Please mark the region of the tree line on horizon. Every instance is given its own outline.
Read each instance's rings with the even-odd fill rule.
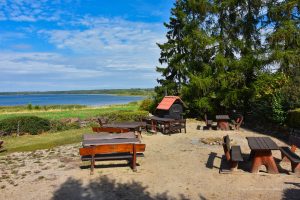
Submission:
[[[300,1],[294,0],[177,0],[171,10],[171,16],[169,22],[164,24],[168,31],[166,35],[167,41],[158,45],[161,51],[159,62],[162,66],[156,68],[163,78],[157,80],[159,84],[155,89],[157,102],[166,94],[171,95],[180,95],[189,107],[190,115],[199,116],[205,113],[225,113],[234,109],[244,113],[251,112],[259,118],[278,123],[283,123],[288,110],[299,107],[300,87],[300,30]]]
[[[0,95],[22,95],[41,94],[106,94],[125,95],[133,95],[148,96],[155,92],[153,88],[131,88],[129,89],[108,89],[88,90],[80,90],[60,91],[38,91],[18,92],[0,92]]]

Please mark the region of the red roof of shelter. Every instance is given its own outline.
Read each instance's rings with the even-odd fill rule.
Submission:
[[[165,110],[169,110],[170,108],[176,100],[180,100],[183,104],[184,106],[184,102],[179,98],[181,97],[175,96],[165,96],[162,101],[161,101],[157,107],[157,109]]]

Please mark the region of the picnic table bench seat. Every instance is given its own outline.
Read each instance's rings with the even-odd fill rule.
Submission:
[[[111,154],[96,154],[94,157],[95,161],[103,161],[120,160],[130,160],[132,158],[132,154],[130,153],[115,153]],[[88,156],[82,156],[81,159],[83,161],[90,161],[92,160],[92,156],[90,155],[86,155]],[[144,153],[137,153],[136,156],[139,157],[144,157]]]
[[[231,152],[229,153],[231,153],[230,157],[231,155],[231,160],[235,162],[238,162],[243,161],[242,153],[241,150],[240,146],[231,146]]]
[[[296,149],[300,147],[300,137],[292,135],[290,135],[289,139],[290,145],[291,143],[291,148],[290,148],[286,146],[280,147],[281,154],[282,158],[282,160],[288,160],[291,162],[291,166],[292,172],[299,174],[300,174],[300,158],[296,153]]]
[[[238,162],[240,162],[244,161],[241,150],[240,146],[231,146],[230,141],[230,139],[228,135],[227,135],[223,137],[223,147],[226,159],[230,164],[230,170],[232,171],[236,170],[238,166]]]

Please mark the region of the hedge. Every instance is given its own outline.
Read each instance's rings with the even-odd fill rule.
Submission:
[[[6,135],[10,135],[14,133],[24,134],[27,133],[34,135],[36,135],[46,131],[49,131],[51,127],[50,126],[50,121],[47,119],[42,118],[34,116],[18,116],[14,117],[8,118],[1,120],[0,121],[0,131]]]
[[[113,112],[102,113],[96,116],[99,117],[107,118],[109,122],[113,122],[130,121],[140,121],[140,119],[148,116],[149,112],[145,111],[111,111]]]
[[[50,123],[50,130],[51,132],[55,132],[64,131],[72,129],[78,129],[80,128],[80,124],[75,122],[76,123],[65,123],[61,121],[57,120],[51,120]]]
[[[287,125],[291,128],[296,128],[300,129],[300,108],[293,110],[288,112],[287,121]]]

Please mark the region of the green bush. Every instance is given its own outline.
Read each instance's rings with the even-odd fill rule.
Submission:
[[[113,112],[103,113],[99,114],[98,117],[103,117],[107,118],[109,122],[113,122],[130,121],[140,121],[141,118],[147,117],[149,113],[146,111],[111,111]]]
[[[32,106],[33,108],[32,104],[28,104],[27,107],[28,110],[32,110]]]
[[[139,107],[139,110],[151,112],[155,111],[154,110],[156,105],[153,99],[149,98],[145,98],[147,99],[144,99],[141,103]]]
[[[43,132],[51,130],[50,129],[50,121],[47,119],[42,118],[34,116],[16,116],[18,117],[13,117],[4,119],[0,121],[0,130],[4,132],[9,135],[16,133],[23,134],[28,133],[34,135],[39,134]]]
[[[288,112],[287,121],[287,125],[291,128],[298,128],[299,130],[300,126],[300,108],[293,110]]]
[[[61,121],[57,120],[51,120],[50,127],[51,132],[55,132],[68,130],[73,129],[79,129],[80,127],[79,123],[65,123]]]
[[[285,108],[283,99],[281,95],[269,95],[259,99],[254,102],[252,106],[253,116],[255,120],[259,123],[270,123],[282,125],[285,123],[287,115],[287,109]]]

